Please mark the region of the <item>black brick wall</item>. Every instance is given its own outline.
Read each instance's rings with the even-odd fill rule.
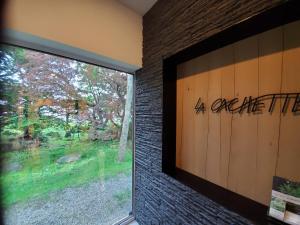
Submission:
[[[252,223],[236,214],[231,212],[161,172],[162,144],[162,59],[171,55],[225,29],[230,26],[242,20],[273,7],[283,1],[261,0],[159,0],[149,12],[143,17],[143,68],[137,72],[136,81],[136,170],[135,203],[136,219],[141,225],[148,224],[169,224],[173,225],[186,224],[192,225],[197,224],[214,224],[218,225],[225,224],[250,224]]]

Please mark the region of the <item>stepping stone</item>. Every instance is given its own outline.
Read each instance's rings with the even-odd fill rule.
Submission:
[[[3,170],[6,172],[14,172],[18,171],[22,169],[22,165],[20,163],[16,162],[11,162],[5,163],[4,161]]]
[[[79,160],[81,156],[79,153],[73,153],[75,154],[71,154],[60,157],[56,162],[59,164],[65,164],[74,162]]]

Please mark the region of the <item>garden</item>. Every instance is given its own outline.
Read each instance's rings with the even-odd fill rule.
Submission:
[[[5,45],[0,50],[0,80],[2,89],[0,98],[1,116],[1,156],[1,199],[6,224],[40,224],[47,216],[48,223],[75,224],[70,218],[77,218],[73,215],[82,214],[88,215],[79,217],[77,222],[83,219],[90,224],[108,224],[122,216],[127,216],[131,212],[132,163],[132,76],[125,73],[108,69],[74,60],[38,52],[18,47]],[[80,204],[86,207],[85,211],[79,210]],[[30,220],[27,215],[36,215]],[[93,216],[88,216],[90,212],[86,210],[92,211]],[[98,202],[94,209],[91,205]],[[52,211],[64,207],[64,210]]]

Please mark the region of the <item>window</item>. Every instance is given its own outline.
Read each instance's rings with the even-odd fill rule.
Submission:
[[[132,182],[133,130],[132,105],[133,83],[132,75],[74,60],[13,46],[6,45],[1,47],[0,78],[2,90],[0,102],[1,110],[1,158],[2,162],[1,185],[1,198],[3,209],[4,224],[10,225],[29,224],[112,224],[128,216],[132,210]]]

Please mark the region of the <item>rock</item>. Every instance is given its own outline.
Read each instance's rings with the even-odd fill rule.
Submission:
[[[75,153],[73,154],[66,155],[62,157],[61,157],[56,161],[58,164],[62,164],[71,163],[79,160],[81,156],[79,153]]]
[[[23,168],[21,164],[17,162],[6,162],[8,163],[4,163],[3,166],[3,170],[6,172],[15,172],[21,170]]]

